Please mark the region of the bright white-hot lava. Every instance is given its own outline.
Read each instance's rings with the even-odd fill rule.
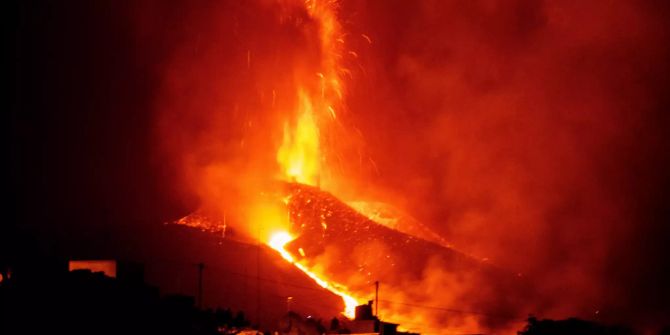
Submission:
[[[291,263],[312,279],[323,288],[341,297],[345,306],[344,315],[350,318],[353,318],[355,313],[355,307],[359,305],[359,301],[350,295],[344,292],[344,289],[337,287],[333,284],[321,278],[316,273],[312,272],[305,266],[295,261],[294,257],[285,248],[285,246],[294,239],[288,232],[283,231],[275,233],[271,236],[267,244],[275,250],[287,261]]]

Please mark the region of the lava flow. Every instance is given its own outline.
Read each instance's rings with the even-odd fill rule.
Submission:
[[[286,244],[293,240],[290,234],[286,232],[278,232],[273,235],[267,244],[280,253],[283,258],[294,265],[323,288],[341,297],[345,305],[344,315],[350,318],[353,318],[355,313],[355,307],[359,304],[358,300],[354,298],[350,295],[344,292],[344,288],[340,288],[334,284],[322,279],[316,274],[312,272],[305,266],[299,263],[297,263],[291,253],[285,249]]]

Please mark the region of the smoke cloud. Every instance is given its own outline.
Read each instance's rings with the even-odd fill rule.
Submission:
[[[372,38],[371,46],[360,45],[363,68],[350,87],[351,116],[365,138],[366,147],[378,171],[367,176],[406,209],[460,249],[530,277],[545,298],[529,303],[527,311],[550,317],[577,316],[654,325],[667,313],[668,290],[660,283],[668,279],[667,246],[667,206],[662,204],[668,185],[668,144],[665,138],[668,77],[667,27],[662,16],[668,11],[650,2],[616,1],[606,3],[515,1],[399,1],[351,3],[352,25]]]

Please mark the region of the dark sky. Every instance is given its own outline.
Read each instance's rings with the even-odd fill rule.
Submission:
[[[660,1],[615,1],[612,6],[513,0],[509,5],[463,2],[344,1],[345,29],[372,36],[372,47],[352,37],[362,65],[350,87],[348,122],[363,133],[363,151],[375,161],[375,170],[367,166],[357,173],[382,193],[469,252],[495,258],[507,266],[529,272],[556,294],[575,283],[598,288],[593,301],[614,305],[614,315],[653,322],[668,312],[670,292],[669,205],[670,170],[668,131],[669,84],[667,6]],[[156,137],[157,99],[181,102],[213,97],[207,82],[191,83],[210,70],[203,65],[188,63],[183,49],[192,47],[202,64],[219,63],[211,55],[235,63],[246,47],[273,52],[282,48],[259,38],[264,31],[243,20],[254,14],[231,4],[97,1],[24,1],[9,5],[9,98],[3,124],[8,212],[2,237],[2,257],[18,259],[51,254],[56,250],[75,255],[113,254],[125,235],[152,229],[197,207],[197,191],[183,191],[177,157],[163,154]],[[205,93],[166,98],[162,84],[168,72],[185,77],[185,88]],[[252,35],[243,47],[231,46],[238,40],[212,28],[219,20],[224,28],[240,27]],[[245,93],[254,83],[236,82],[225,87],[234,97],[236,84]],[[568,300],[579,300],[580,290],[565,293]],[[205,121],[188,119],[190,133],[201,129],[191,124]],[[216,69],[234,79],[236,70]],[[566,305],[581,310],[592,303]],[[267,9],[259,17],[271,16]]]
[[[151,65],[160,62],[160,46],[155,50],[141,49],[134,43],[129,7],[122,3],[74,1],[65,3],[28,1],[15,4],[12,12],[11,53],[12,97],[5,124],[8,137],[8,184],[11,191],[13,223],[28,235],[40,234],[55,240],[78,234],[104,236],[108,230],[125,229],[135,226],[137,222],[157,222],[175,215],[174,206],[168,206],[163,177],[151,154],[152,94],[157,82]]]

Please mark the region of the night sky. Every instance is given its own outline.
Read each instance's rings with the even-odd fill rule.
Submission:
[[[157,224],[181,211],[171,204],[166,179],[151,153],[152,119],[152,93],[157,84],[154,66],[161,61],[159,45],[151,52],[136,45],[128,16],[130,7],[110,2],[82,2],[59,3],[51,2],[22,2],[14,7],[12,39],[12,72],[13,78],[11,108],[7,112],[8,155],[11,159],[9,164],[8,183],[11,192],[13,225],[28,238],[40,237],[41,246],[74,236],[87,236],[97,239],[111,232],[122,231],[148,223]]]

